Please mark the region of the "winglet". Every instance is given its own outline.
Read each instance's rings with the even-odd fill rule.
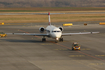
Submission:
[[[48,21],[49,19],[49,25],[51,25],[50,16],[50,12],[48,12],[48,18],[49,16]]]

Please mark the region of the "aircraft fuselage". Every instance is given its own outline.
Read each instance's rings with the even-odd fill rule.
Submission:
[[[48,34],[49,34],[51,38],[53,38],[57,40],[59,40],[60,37],[61,39],[62,31],[60,29],[52,25],[50,25],[46,27],[46,30]]]

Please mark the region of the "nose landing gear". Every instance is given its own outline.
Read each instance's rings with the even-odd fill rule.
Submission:
[[[55,43],[58,43],[59,42],[59,38],[56,38],[55,41]]]
[[[56,43],[60,42],[58,41],[63,42],[63,38],[56,38],[55,43]]]

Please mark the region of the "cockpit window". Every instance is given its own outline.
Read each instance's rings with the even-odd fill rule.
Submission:
[[[54,32],[61,32],[59,31],[51,31]]]
[[[59,32],[61,31],[56,31]]]

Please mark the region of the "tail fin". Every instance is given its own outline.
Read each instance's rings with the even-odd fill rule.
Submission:
[[[49,21],[48,25],[51,25],[50,16],[50,12],[48,12],[48,15],[49,19],[48,17]]]

